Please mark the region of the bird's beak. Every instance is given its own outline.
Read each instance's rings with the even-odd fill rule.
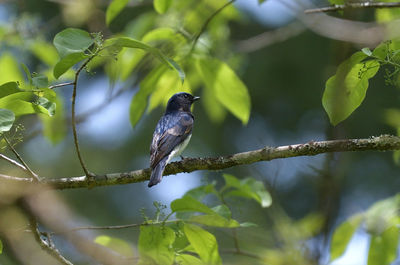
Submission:
[[[196,96],[194,97],[193,98],[193,102],[199,100],[201,98],[197,96]]]

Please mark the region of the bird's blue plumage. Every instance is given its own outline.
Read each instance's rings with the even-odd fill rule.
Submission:
[[[163,172],[166,165],[173,156],[180,154],[186,146],[191,137],[194,118],[190,111],[190,107],[193,102],[198,99],[187,93],[178,93],[171,98],[168,103],[166,112],[160,119],[155,129],[150,150],[150,166],[152,170],[150,181],[148,185],[150,187],[157,184],[161,181]]]

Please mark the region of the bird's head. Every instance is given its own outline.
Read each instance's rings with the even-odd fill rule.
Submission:
[[[167,107],[166,112],[181,111],[183,111],[190,112],[190,108],[193,102],[201,98],[197,97],[185,92],[181,92],[173,95],[169,100],[167,104]]]

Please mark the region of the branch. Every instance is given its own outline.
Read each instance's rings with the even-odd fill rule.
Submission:
[[[73,84],[72,105],[71,116],[72,127],[74,142],[79,161],[84,172],[86,177],[90,178],[94,175],[93,174],[89,172],[87,168],[81,155],[78,139],[76,127],[75,107],[76,97],[76,93],[79,75],[80,73],[86,66],[96,55],[97,54],[94,54],[85,61],[79,68],[75,74],[75,76]]]
[[[236,166],[248,164],[263,161],[270,161],[276,159],[303,156],[314,156],[320,154],[334,152],[371,151],[387,151],[400,150],[400,137],[387,135],[383,135],[378,137],[373,137],[366,139],[352,139],[340,140],[320,141],[316,142],[312,141],[302,144],[291,145],[275,147],[266,147],[251,151],[225,156],[210,158],[187,158],[181,161],[168,164],[164,172],[164,176],[185,172],[191,172],[199,170],[220,170]],[[43,179],[41,183],[49,185],[56,189],[89,188],[103,186],[124,184],[142,182],[149,179],[151,171],[148,169],[144,169],[122,173],[114,173],[102,175],[97,175],[89,180],[84,176],[78,177]],[[4,175],[0,175],[0,181],[15,181],[31,183],[30,178],[18,178]]]
[[[4,134],[3,133],[3,138],[7,144],[10,149],[21,163],[24,167],[29,173],[35,181],[40,181],[40,179],[38,175],[32,171],[19,154],[12,145]]]
[[[341,5],[334,5],[327,7],[318,8],[305,10],[304,13],[309,14],[313,13],[328,12],[341,11],[347,9],[352,9],[373,8],[393,8],[400,7],[400,2],[356,2],[352,3],[351,2]]]
[[[231,0],[225,4],[218,9],[213,13],[212,13],[210,17],[208,17],[204,24],[202,26],[198,34],[196,35],[192,45],[190,53],[193,51],[198,41],[198,40],[202,34],[203,34],[206,29],[208,25],[215,16],[217,15],[224,9],[228,6],[232,4],[232,3],[236,1],[237,0]]]
[[[70,85],[74,85],[74,82],[70,82],[66,83],[63,83],[57,84],[50,86],[49,85],[49,89],[53,89],[59,87],[67,86]]]
[[[12,159],[0,153],[0,159],[2,159],[19,168],[25,171],[27,171],[27,170],[23,165]]]

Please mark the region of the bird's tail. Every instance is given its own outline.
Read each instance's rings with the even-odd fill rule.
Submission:
[[[160,161],[154,169],[152,169],[152,170],[149,183],[148,182],[148,187],[151,187],[157,184],[162,181],[163,172],[165,168],[168,157],[166,157],[161,160]]]

